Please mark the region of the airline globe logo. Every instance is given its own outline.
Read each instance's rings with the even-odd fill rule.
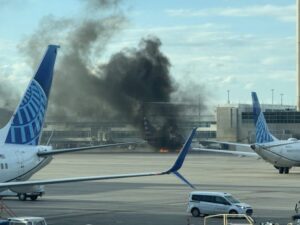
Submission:
[[[264,143],[273,141],[273,140],[272,136],[271,136],[267,126],[266,123],[265,119],[262,112],[260,112],[256,125],[256,142],[259,143]]]
[[[42,129],[47,103],[47,98],[43,90],[37,81],[33,79],[29,87],[24,96],[22,101],[15,114],[7,137],[5,143],[15,144],[19,144],[36,145],[38,144],[40,134]]]

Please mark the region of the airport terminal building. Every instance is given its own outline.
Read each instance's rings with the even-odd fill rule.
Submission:
[[[188,135],[191,129],[196,126],[198,127],[196,138],[197,141],[214,140],[236,142],[247,143],[251,143],[255,142],[255,130],[252,112],[252,105],[248,104],[227,104],[216,107],[215,114],[204,115],[197,104],[169,104],[164,105],[160,104],[153,104],[149,107],[163,107],[164,117],[174,117],[174,106],[179,112],[178,126],[183,136]],[[42,141],[45,145],[51,136],[51,144],[55,147],[74,147],[126,141],[137,141],[144,138],[139,129],[124,121],[71,122],[54,121],[48,118],[44,126]],[[265,104],[261,106],[270,130],[277,138],[282,139],[295,138],[300,139],[300,112],[297,111],[295,106]],[[4,126],[12,113],[4,109],[0,109],[1,126]],[[149,115],[149,119],[156,126],[161,126],[158,118],[154,115]]]
[[[44,126],[44,130],[42,138],[42,143],[47,143],[51,136],[51,143],[55,148],[68,147],[74,147],[112,143],[118,142],[139,141],[144,140],[145,137],[141,128],[143,125],[143,120],[140,121],[140,125],[134,125],[124,119],[114,120],[90,121],[91,122],[81,121],[67,121],[56,121],[52,118],[48,117]],[[203,138],[208,139],[216,139],[216,119],[215,115],[202,115],[202,110],[198,104],[172,103],[158,103],[156,102],[144,104],[144,108],[148,108],[146,117],[154,127],[158,128],[162,126],[162,117],[165,121],[169,119],[175,121],[179,132],[184,138],[188,135],[193,127],[199,127],[195,140],[199,140]],[[159,116],[154,112],[160,112]]]
[[[251,143],[255,143],[255,129],[253,120],[252,105],[242,104],[227,104],[216,108],[216,118],[217,128],[216,139],[218,140],[234,142]],[[300,112],[296,111],[296,106],[278,105],[266,105],[261,105],[267,123],[272,134],[279,139],[300,138]]]
[[[183,136],[187,135],[193,127],[198,126],[196,138],[198,141],[205,140],[215,140],[246,143],[255,143],[255,130],[252,111],[252,105],[248,104],[228,104],[216,107],[215,114],[205,115],[199,114],[198,105],[190,105],[184,104],[176,107],[188,109],[189,110],[182,110],[178,124]],[[125,121],[80,122],[72,122],[64,123],[52,121],[48,121],[45,125],[43,139],[45,143],[49,137],[54,132],[53,140],[55,145],[60,146],[72,146],[96,144],[108,143],[114,141],[132,141],[144,139],[141,132],[129,123]],[[261,106],[263,111],[271,133],[279,139],[295,138],[300,139],[300,112],[296,111],[296,106],[262,104]],[[155,115],[150,115],[149,119],[156,126],[160,126],[160,122]],[[166,116],[173,117],[172,110],[173,106],[168,106],[171,110],[164,110],[165,113],[171,112]]]

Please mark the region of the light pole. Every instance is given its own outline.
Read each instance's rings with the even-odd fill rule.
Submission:
[[[230,90],[227,90],[227,95],[228,99],[227,97],[227,103],[230,104]]]
[[[272,96],[271,94],[272,100],[272,106],[274,102],[274,89],[271,89]]]
[[[281,98],[281,107],[283,104],[283,95],[285,94],[282,93],[280,94]]]
[[[198,98],[198,113],[199,119],[198,117],[199,121],[199,127],[200,125],[201,111],[200,107],[201,103],[201,97],[199,93]]]
[[[297,111],[300,111],[300,29],[299,25],[300,21],[300,0],[297,0],[296,3],[296,40],[296,71],[297,83],[296,81],[297,89]]]

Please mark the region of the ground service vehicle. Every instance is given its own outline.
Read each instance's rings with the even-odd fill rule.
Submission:
[[[189,201],[187,211],[195,217],[202,215],[223,214],[223,213],[236,214],[241,214],[252,215],[253,211],[252,207],[246,203],[242,203],[238,200],[234,198],[231,194],[222,192],[209,192],[195,191],[190,193],[189,197]]]
[[[7,190],[0,192],[0,197],[18,197],[19,200],[24,201],[28,199],[29,199],[33,201],[37,200],[38,197],[44,195],[45,191],[43,186],[38,186],[34,192],[21,193],[17,193],[9,190]]]
[[[13,218],[9,218],[6,220],[0,220],[0,225],[48,225],[43,217],[11,217]]]

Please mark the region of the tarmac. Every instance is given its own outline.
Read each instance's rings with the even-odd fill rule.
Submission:
[[[189,192],[194,191],[172,175],[134,178],[99,181],[49,185],[45,187],[47,193],[36,201],[20,201],[15,198],[4,198],[5,203],[19,216],[40,216],[45,217],[49,225],[84,225],[88,224],[97,225],[103,224],[116,225],[124,224],[165,225],[203,224],[203,218],[194,218],[186,212]],[[295,204],[300,200],[300,168],[294,168],[290,170],[290,174],[278,174],[274,167],[264,161],[251,158],[243,158],[232,156],[199,153],[188,155],[183,167],[180,171],[183,176],[196,186],[199,191],[216,191],[229,192],[242,201],[251,205],[254,210],[253,216],[257,223],[264,221],[271,221],[286,224],[291,221],[291,217],[294,213]],[[178,154],[164,153],[151,154],[133,153],[90,153],[84,154],[66,154],[56,156],[50,164],[31,178],[34,179],[44,179],[99,175],[109,175],[127,173],[148,172],[165,170],[172,165]]]

